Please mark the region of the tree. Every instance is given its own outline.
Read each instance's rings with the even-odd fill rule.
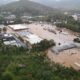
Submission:
[[[5,20],[3,16],[0,16],[0,24],[4,24],[3,23]]]
[[[43,55],[44,53],[44,51],[38,52],[28,52],[27,50],[19,48],[20,47],[6,46],[4,45],[4,49],[5,47],[7,48],[3,50],[5,51],[4,52],[0,50],[0,80],[80,80],[80,71],[77,71],[72,68],[68,68],[64,67],[63,66],[59,64],[55,64],[55,63],[50,61],[47,57]],[[41,49],[39,50],[43,50],[42,47],[43,49],[45,45],[47,47],[51,46],[54,41],[50,40],[52,41],[43,40],[40,44],[39,42],[37,46],[35,43],[36,49],[39,48]],[[42,46],[43,43],[43,48]],[[51,45],[46,45],[49,44]],[[1,49],[1,45],[0,47]]]
[[[7,28],[5,26],[3,29],[4,34],[5,33],[7,32]]]
[[[32,51],[44,51],[53,46],[55,46],[55,42],[52,40],[49,41],[45,39],[43,40],[39,43],[32,45]]]
[[[6,73],[3,73],[2,78],[2,80],[13,80],[13,76],[12,73],[8,72],[4,72]]]
[[[23,23],[22,22],[22,21],[20,17],[17,17],[15,20],[15,24]]]
[[[80,43],[80,39],[78,38],[76,38],[72,41],[79,43]]]
[[[0,32],[1,34],[2,30],[0,27]]]

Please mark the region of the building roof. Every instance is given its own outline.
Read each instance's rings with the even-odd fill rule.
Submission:
[[[10,25],[8,26],[14,30],[22,30],[27,29],[27,26],[19,24],[15,25]]]
[[[12,41],[4,41],[4,44],[7,45],[11,45],[17,42],[14,40]]]
[[[4,25],[0,25],[0,27],[1,29],[5,27]]]
[[[16,18],[16,16],[14,15],[10,15],[4,18],[7,19],[12,20]]]
[[[57,53],[57,54],[62,51],[70,49],[75,48],[78,46],[73,43],[66,43],[68,44],[64,43],[66,44],[56,46],[51,49],[51,51]]]
[[[12,37],[12,34],[4,34],[4,37]]]
[[[28,41],[32,44],[34,44],[39,43],[42,39],[36,35],[32,34],[26,36],[28,37],[27,40]]]
[[[26,40],[29,41],[30,44],[34,44],[38,43],[43,39],[38,36],[29,32],[25,31],[20,31],[18,32],[17,33],[17,34],[23,37],[25,37]]]
[[[7,34],[3,34],[3,43],[6,45],[10,45],[14,46],[14,45],[18,47],[24,46],[23,45],[23,43],[14,36],[14,35],[6,33]]]

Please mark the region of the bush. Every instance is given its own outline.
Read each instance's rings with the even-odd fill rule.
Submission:
[[[75,42],[80,43],[80,39],[79,38],[75,38],[74,41]]]
[[[44,51],[53,46],[55,46],[55,42],[52,40],[49,41],[45,39],[46,40],[43,40],[39,43],[32,45],[32,51],[38,51],[36,52],[40,51]]]
[[[8,72],[4,72],[6,73],[3,73],[2,78],[2,80],[13,80],[13,76],[12,73]]]

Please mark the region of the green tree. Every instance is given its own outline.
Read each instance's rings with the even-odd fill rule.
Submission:
[[[4,72],[2,76],[2,80],[13,80],[13,74],[9,72]]]
[[[5,33],[7,32],[7,28],[5,26],[3,29],[4,34]]]

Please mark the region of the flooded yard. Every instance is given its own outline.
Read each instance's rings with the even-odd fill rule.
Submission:
[[[30,24],[24,24],[24,26],[25,26],[29,29],[24,31],[28,32],[27,31],[32,33],[38,36],[43,39],[51,40],[51,39],[55,41],[56,44],[55,49],[56,47],[61,48],[62,50],[63,51],[60,51],[58,55],[53,52],[50,50],[48,51],[47,55],[50,60],[56,62],[54,63],[59,63],[63,65],[64,66],[68,67],[72,67],[76,69],[80,69],[80,48],[77,48],[73,45],[72,44],[74,44],[73,39],[74,41],[74,38],[78,37],[76,36],[77,34],[70,31],[71,30],[63,29],[59,29],[54,25],[49,24],[45,23],[44,24],[42,23],[43,24],[37,23],[34,23]],[[71,46],[70,50],[69,48],[65,50],[64,50],[62,48],[63,45],[65,48],[66,45],[70,47],[70,44]],[[9,27],[8,32],[16,33],[16,32],[12,30],[11,30]]]
[[[61,32],[58,30],[57,30],[55,25],[45,24],[34,24],[36,23],[28,25],[29,29],[30,32],[34,33],[44,39],[51,40],[52,39],[56,42],[56,46],[59,46],[57,47],[62,46],[63,46],[67,44],[68,45],[72,44],[73,43],[73,39],[77,37],[75,35],[77,34],[73,34],[75,33],[68,31],[70,30],[62,29],[62,32]],[[64,66],[68,67],[72,67],[76,69],[80,69],[79,65],[74,64],[76,63],[80,64],[80,49],[76,48],[72,48],[72,49],[65,50],[61,52],[57,55],[53,52],[50,50],[47,55],[51,60],[52,61],[56,62],[54,63],[59,63],[63,65]],[[54,34],[54,32],[50,32],[49,29],[56,31],[55,32]],[[60,42],[60,46],[59,44]]]

